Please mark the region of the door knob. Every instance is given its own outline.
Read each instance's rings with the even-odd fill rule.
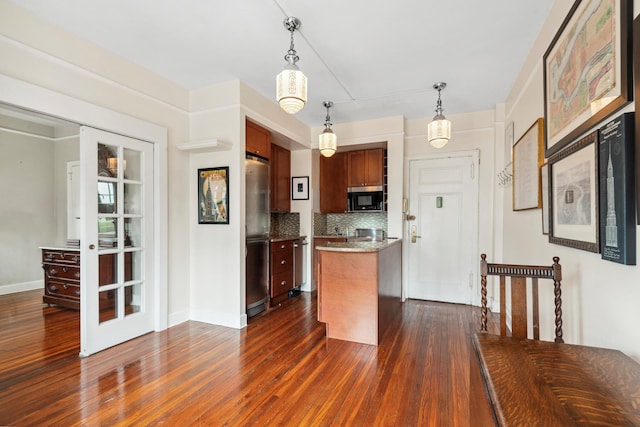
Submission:
[[[422,237],[417,235],[417,228],[415,225],[411,227],[411,243],[416,243],[416,239]]]

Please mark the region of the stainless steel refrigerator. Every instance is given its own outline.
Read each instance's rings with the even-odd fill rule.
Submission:
[[[269,162],[256,156],[247,155],[245,163],[246,173],[246,300],[246,308],[247,316],[251,317],[265,310],[267,306],[269,294],[269,244],[270,222],[269,191]]]

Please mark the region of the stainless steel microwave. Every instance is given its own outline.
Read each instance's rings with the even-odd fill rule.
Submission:
[[[371,186],[367,187],[348,187],[348,211],[351,212],[374,211],[383,211],[383,206],[384,202],[383,195],[383,190],[382,186]]]

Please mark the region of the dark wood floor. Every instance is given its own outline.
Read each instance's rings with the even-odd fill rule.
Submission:
[[[0,425],[28,426],[33,425],[210,425],[329,425],[384,426],[475,425],[469,410],[470,394],[469,380],[470,334],[477,329],[480,308],[411,300],[402,305],[402,313],[387,331],[378,347],[325,339],[324,324],[317,322],[315,294],[304,293],[285,302],[281,307],[251,319],[246,330],[237,330],[195,322],[186,322],[160,333],[152,333],[84,359],[78,358],[79,344],[78,312],[41,305],[41,292],[33,291],[0,297]]]

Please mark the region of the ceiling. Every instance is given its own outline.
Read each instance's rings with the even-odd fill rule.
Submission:
[[[287,0],[64,0],[11,0],[41,18],[95,43],[188,89],[195,89],[239,78],[275,103],[275,77],[285,65],[284,56],[289,47],[290,33],[282,26],[285,16],[296,16],[303,24],[294,36],[295,48],[300,58],[298,65],[308,78],[308,104],[296,116],[309,126],[321,126],[327,113],[321,102],[331,100],[335,104],[331,111],[332,123],[339,123],[401,115],[409,119],[434,116],[437,94],[432,85],[443,80],[449,86],[441,93],[445,115],[490,109],[504,101],[552,5],[554,0],[445,0],[335,0],[313,1]]]

